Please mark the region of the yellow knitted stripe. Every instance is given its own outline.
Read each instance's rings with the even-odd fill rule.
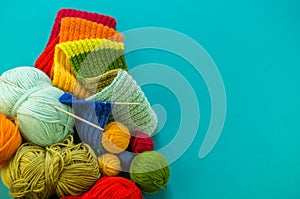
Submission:
[[[68,58],[69,59],[74,56],[84,53],[88,53],[94,50],[105,49],[111,48],[112,49],[120,50],[124,50],[124,44],[121,42],[117,42],[105,39],[84,39],[86,40],[81,40],[65,42],[57,45],[56,48],[58,48],[62,49]]]
[[[85,98],[91,95],[91,93],[82,86],[80,82],[76,80],[76,78],[73,73],[71,65],[66,55],[62,49],[58,47],[56,47],[54,60],[53,73],[53,77],[52,82],[53,86],[57,87],[61,89],[66,92],[69,92],[73,94],[78,98],[81,99]]]
[[[82,40],[66,42],[56,45],[55,51],[52,81],[53,85],[67,92],[73,93],[77,98],[86,98],[92,94],[86,89],[84,87],[76,78],[73,71],[70,61],[69,61],[71,57],[78,55],[82,53],[88,53],[94,50],[105,49],[109,48],[118,49],[124,50],[124,44],[120,42],[116,42],[105,39],[85,39],[87,40]]]

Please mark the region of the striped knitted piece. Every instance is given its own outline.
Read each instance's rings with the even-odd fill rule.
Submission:
[[[124,36],[118,32],[114,29],[99,23],[94,22],[79,18],[66,17],[61,19],[61,23],[60,32],[58,36],[45,48],[44,52],[40,55],[36,61],[35,66],[37,68],[44,71],[47,75],[51,77],[51,69],[53,65],[53,60],[55,48],[57,44],[69,41],[82,40],[82,39],[105,38],[110,40],[122,42],[124,40]]]
[[[59,35],[61,24],[61,20],[66,17],[72,17],[84,19],[94,22],[106,25],[107,26],[115,29],[116,25],[116,21],[114,18],[100,14],[83,11],[79,10],[71,9],[62,9],[58,11],[57,14],[54,24],[52,28],[51,34],[47,44],[47,46]]]
[[[122,70],[118,74],[112,83],[100,92],[86,99],[89,100],[104,101],[121,102],[137,102],[142,104],[140,105],[123,105],[114,106],[112,112],[111,119],[122,123],[130,129],[130,132],[137,130],[143,131],[149,135],[152,135],[156,129],[157,125],[157,118],[155,114],[143,92],[136,82],[126,71]]]
[[[97,93],[101,91],[106,87],[110,85],[118,74],[118,72],[122,69],[114,69],[96,77],[90,78],[85,78],[82,82],[83,85],[89,90],[93,93]]]
[[[127,68],[123,54],[124,52],[124,44],[120,42],[115,42],[105,39],[90,39],[88,40],[80,40],[71,42],[67,42],[59,44],[56,47],[54,59],[53,76],[52,81],[53,85],[67,92],[73,93],[75,97],[80,98],[85,98],[91,95],[91,92],[84,88],[81,83],[77,82],[78,78],[81,82],[86,78],[95,77],[100,75],[112,69],[118,68],[127,69]]]
[[[89,101],[83,100],[78,100],[72,96],[73,95],[69,93],[65,93],[58,99],[62,103],[71,106],[73,110],[74,114],[104,129],[106,125],[114,103],[108,102]],[[100,143],[102,136],[103,131],[93,127],[85,123],[75,119],[75,124],[77,132],[81,141],[90,145],[98,156],[102,152],[102,148]]]

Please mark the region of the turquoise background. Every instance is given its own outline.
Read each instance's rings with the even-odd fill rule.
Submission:
[[[124,1],[92,1],[82,0],[18,1],[1,1],[0,14],[1,72],[17,66],[32,65],[45,46],[57,11],[61,8],[68,7],[107,14],[116,18],[118,31],[123,31],[134,28],[150,26],[169,28],[183,33],[193,38],[205,48],[216,63],[224,81],[227,95],[227,116],[222,135],[212,152],[204,159],[198,159],[198,153],[210,120],[210,98],[205,84],[200,75],[196,73],[190,65],[177,56],[160,51],[150,50],[134,52],[126,56],[130,69],[140,64],[155,62],[171,66],[185,76],[196,91],[201,111],[201,121],[195,140],[187,151],[178,160],[171,164],[171,176],[168,188],[156,194],[144,196],[145,198],[174,199],[224,199],[256,198],[289,199],[300,198],[300,96],[299,92],[300,56],[300,2],[296,0],[200,0],[173,1],[165,0],[140,1],[136,0]],[[180,108],[175,94],[166,88],[156,85],[142,87],[151,103],[159,103],[164,106],[168,114],[167,122],[161,132],[155,136],[156,148],[164,146],[175,136],[180,120]],[[9,198],[7,189],[1,184],[0,191],[2,199]]]

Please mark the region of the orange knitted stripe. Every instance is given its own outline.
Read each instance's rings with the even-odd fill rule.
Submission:
[[[87,39],[102,38],[108,39],[114,41],[122,42],[124,40],[124,36],[112,28],[100,24],[83,19],[70,17],[66,17],[61,20],[60,34],[45,48],[45,50],[36,61],[34,66],[39,69],[44,71],[51,79],[52,77],[54,56],[55,46],[60,43],[71,41]]]
[[[118,32],[114,29],[107,26],[83,19],[79,18],[78,18],[67,17],[62,19],[59,37],[60,37],[59,43],[70,41],[88,39],[99,38],[103,38],[108,39],[114,41],[122,42],[124,40],[124,36]]]

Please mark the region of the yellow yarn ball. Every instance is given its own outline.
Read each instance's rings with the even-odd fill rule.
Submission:
[[[121,123],[119,122],[112,122],[108,124],[107,124],[104,130],[103,135],[101,141],[102,145],[104,148],[106,150],[111,153],[120,153],[126,150],[130,142],[130,140],[131,136],[128,128]]]
[[[121,164],[119,159],[116,155],[110,154],[104,154],[99,157],[98,156],[98,160],[100,171],[100,173],[104,176],[116,176],[120,173],[121,169]]]

